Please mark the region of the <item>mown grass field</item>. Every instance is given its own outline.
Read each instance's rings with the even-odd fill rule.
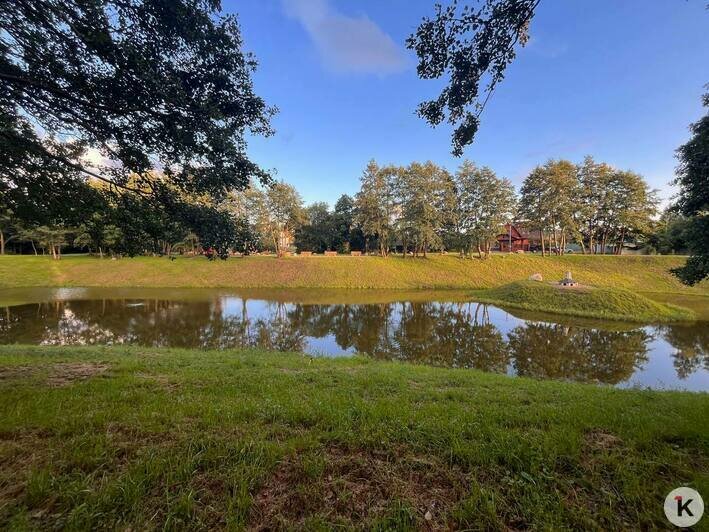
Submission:
[[[385,529],[667,529],[662,507],[665,495],[674,487],[687,485],[709,494],[709,395],[692,393],[636,391],[504,377],[471,371],[379,362],[362,357],[334,360],[256,351],[195,351],[136,348],[56,348],[14,346],[0,348],[0,529],[238,529],[289,528],[313,530],[339,527]]]
[[[139,257],[114,260],[83,256],[66,256],[59,261],[53,261],[47,257],[23,256],[0,256],[0,288],[39,286],[185,287],[337,288],[416,289],[486,289],[525,279],[534,273],[540,273],[549,281],[560,279],[568,269],[583,284],[601,287],[623,288],[638,291],[697,294],[709,294],[709,281],[691,288],[681,284],[668,270],[685,262],[686,258],[670,256],[593,256],[571,255],[560,257],[543,257],[530,254],[494,255],[487,259],[460,259],[456,254],[432,255],[425,259],[390,257],[284,257],[255,256],[210,262],[202,257],[179,257],[174,261],[158,257]]]

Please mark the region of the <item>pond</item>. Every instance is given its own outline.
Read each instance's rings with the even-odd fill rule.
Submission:
[[[458,368],[473,368],[490,372],[631,387],[709,391],[709,322],[663,325],[640,325],[596,320],[581,320],[503,309],[470,301],[464,292],[400,292],[362,291],[167,289],[34,289],[0,290],[0,342],[4,344],[67,345],[136,345],[215,349],[249,346],[327,356],[346,356],[358,352],[379,359],[396,360]]]

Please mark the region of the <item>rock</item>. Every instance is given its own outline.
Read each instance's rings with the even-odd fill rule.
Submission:
[[[541,273],[533,273],[529,278],[529,280],[536,281],[540,282],[543,281],[543,277]]]
[[[431,512],[430,510],[425,513],[424,517],[426,521],[431,521],[433,517]]]

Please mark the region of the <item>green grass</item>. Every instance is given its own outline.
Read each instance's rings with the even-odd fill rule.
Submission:
[[[210,262],[201,257],[179,257],[176,261],[155,257],[125,258],[114,260],[85,256],[67,256],[58,262],[46,257],[24,256],[0,256],[0,304],[7,305],[33,301],[33,294],[12,289],[45,287],[176,288],[209,288],[270,289],[278,300],[287,297],[283,290],[318,289],[318,297],[308,296],[310,302],[327,302],[338,289],[408,290],[408,299],[421,299],[412,293],[419,289],[458,291],[445,297],[459,299],[474,298],[522,309],[558,313],[583,317],[619,319],[639,322],[706,318],[709,306],[709,280],[691,288],[683,285],[670,273],[670,269],[683,264],[686,258],[673,256],[582,256],[544,257],[528,254],[496,254],[487,259],[462,259],[455,255],[432,255],[425,259],[390,257],[291,257],[281,258],[258,256]],[[541,273],[546,281],[559,279],[569,270],[584,285],[607,289],[590,294],[562,296],[549,290],[544,293],[520,288],[527,285],[513,284],[527,279],[533,273]],[[652,299],[663,299],[670,295],[679,297],[702,296],[692,301],[693,312],[638,296],[636,292],[647,292]],[[388,296],[401,299],[401,294]],[[518,293],[510,293],[513,287]]]
[[[0,256],[0,288],[44,286],[174,287],[295,288],[452,289],[487,289],[528,278],[533,273],[541,273],[545,280],[559,280],[568,269],[581,283],[595,286],[667,293],[709,294],[709,281],[689,289],[670,274],[670,269],[684,264],[686,258],[673,256],[593,256],[571,255],[560,257],[543,257],[531,254],[494,255],[487,259],[461,259],[455,254],[430,256],[426,259],[391,257],[289,257],[278,259],[273,257],[257,256],[210,262],[202,257],[180,257],[173,261],[156,257],[140,257],[115,260],[84,256],[66,256],[58,262],[46,257],[22,256]]]
[[[665,496],[674,486],[687,485],[709,494],[709,398],[706,394],[617,390],[609,388],[512,378],[470,371],[380,362],[361,357],[337,360],[255,351],[197,351],[137,348],[56,348],[15,346],[0,348],[0,529],[199,529],[260,527],[314,529],[348,528],[399,529],[426,528],[425,513],[431,511],[431,528],[504,529],[651,529],[668,527],[661,507]]]
[[[562,288],[546,283],[526,280],[512,283],[503,286],[482,291],[475,295],[476,300],[516,308],[575,316],[629,321],[646,322],[694,320],[697,316],[692,310],[652,300],[640,294],[625,289],[613,288],[592,288],[588,287]]]

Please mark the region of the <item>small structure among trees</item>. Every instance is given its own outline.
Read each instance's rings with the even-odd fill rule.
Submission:
[[[524,225],[515,223],[511,224],[505,224],[503,233],[498,234],[496,240],[496,250],[503,252],[513,252],[522,251],[527,252],[536,250],[540,245],[540,239],[539,235],[532,232]]]

